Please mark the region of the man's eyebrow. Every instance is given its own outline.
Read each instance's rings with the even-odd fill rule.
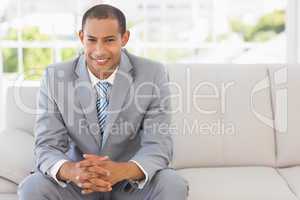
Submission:
[[[115,38],[117,36],[111,35],[109,36],[105,36],[104,39]]]
[[[88,34],[88,35],[86,36],[91,38],[98,39],[96,37]]]
[[[103,37],[103,39],[115,38],[117,36],[111,35]],[[87,34],[87,37],[95,39],[97,39],[97,37]]]

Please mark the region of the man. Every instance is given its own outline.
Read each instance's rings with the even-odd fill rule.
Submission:
[[[84,48],[84,54],[73,60],[68,62],[52,65],[47,68],[41,83],[35,132],[36,136],[35,145],[36,165],[37,169],[35,173],[29,176],[20,184],[18,193],[21,200],[65,200],[69,199],[98,200],[102,199],[147,200],[182,200],[187,198],[187,183],[168,166],[172,156],[172,139],[168,128],[170,123],[170,94],[168,86],[168,76],[165,69],[161,64],[129,54],[126,50],[122,49],[129,40],[129,33],[126,29],[126,21],[123,13],[118,9],[109,5],[101,4],[91,8],[83,15],[82,26],[79,36]]]

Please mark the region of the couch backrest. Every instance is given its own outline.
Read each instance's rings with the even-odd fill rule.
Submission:
[[[263,65],[169,65],[170,81],[170,86],[173,93],[172,100],[174,111],[173,115],[172,130],[174,130],[174,161],[173,166],[177,168],[208,166],[230,166],[253,165],[275,166],[275,138],[272,119],[271,93],[270,82],[274,85],[268,74],[272,74],[268,67]],[[33,134],[38,85],[33,86],[12,86],[8,88],[6,100],[6,127],[24,130]],[[299,69],[293,69],[289,78],[294,86],[290,87],[289,100],[289,123],[292,119],[289,129],[289,135],[277,136],[279,148],[278,153],[278,163],[283,166],[287,164],[300,164],[298,153],[300,142],[299,132],[296,126],[299,122],[300,104],[300,97],[297,92],[300,83],[298,77]],[[276,100],[273,94],[273,103]]]
[[[267,66],[259,65],[188,65],[174,66],[169,67],[171,83],[171,89],[173,93],[172,99],[174,112],[172,129],[174,130],[174,159],[173,166],[177,168],[209,166],[234,166],[253,165],[274,166],[275,162],[275,148],[271,101],[270,85]]]
[[[300,165],[300,130],[299,126],[300,122],[300,65],[294,66],[291,65],[287,67],[281,66],[280,67],[276,66],[270,67],[270,71],[272,87],[272,96],[273,100],[275,121],[277,149],[277,166],[282,167],[286,167],[296,165]]]
[[[5,119],[5,124],[6,128],[18,129],[23,130],[33,135],[34,123],[35,125],[36,111],[37,95],[39,87],[37,83],[36,85],[13,86],[9,86],[6,92],[6,97],[5,108],[6,112]]]

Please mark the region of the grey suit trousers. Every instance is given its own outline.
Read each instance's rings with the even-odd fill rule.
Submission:
[[[188,185],[186,181],[180,176],[176,174],[174,170],[170,169],[165,169],[156,173],[152,180],[142,189],[135,189],[129,192],[124,191],[125,182],[122,182],[114,186],[112,192],[106,193],[96,193],[85,195],[81,194],[81,189],[73,184],[69,184],[66,188],[61,187],[54,181],[38,172],[37,172],[32,175],[27,177],[19,186],[18,190],[19,200],[183,200],[187,199],[188,191]]]

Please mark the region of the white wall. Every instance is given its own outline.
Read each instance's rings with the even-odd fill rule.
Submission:
[[[3,72],[2,68],[3,70],[2,62],[3,64],[2,60],[2,56],[1,56],[2,54],[0,50],[0,132],[3,128],[4,124],[4,91],[3,87],[4,89],[3,75],[2,70]]]
[[[298,62],[299,64],[300,60],[300,40],[299,36],[300,30],[300,16],[299,12],[300,8],[300,2],[297,0],[288,0],[287,13],[286,20],[287,40],[287,62],[290,64],[294,64]]]

